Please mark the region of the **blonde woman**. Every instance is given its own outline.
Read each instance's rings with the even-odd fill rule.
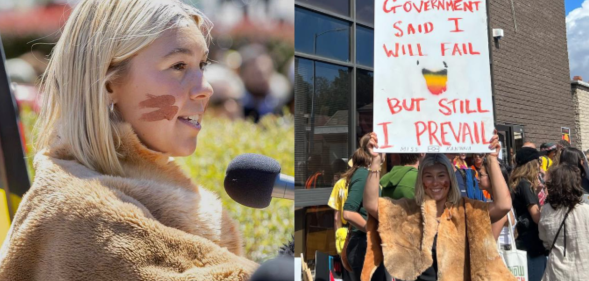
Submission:
[[[447,157],[442,154],[428,154],[420,161],[414,199],[392,200],[388,198],[378,198],[378,165],[375,165],[382,156],[372,151],[378,144],[374,134],[369,147],[373,156],[372,163],[364,192],[364,206],[370,215],[368,225],[368,248],[362,273],[362,280],[367,281],[377,265],[383,262],[389,274],[395,279],[410,280],[437,280],[442,281],[471,280],[516,280],[503,262],[496,249],[495,239],[491,232],[491,224],[504,217],[511,208],[511,200],[507,186],[501,173],[497,157],[501,148],[496,134],[492,139],[490,148],[496,151],[488,155],[490,180],[495,198],[494,202],[484,202],[462,197],[456,180],[453,165]]]
[[[0,253],[0,280],[246,280],[258,265],[240,256],[244,253],[237,226],[223,209],[217,196],[193,183],[169,157],[186,156],[194,153],[204,111],[213,91],[202,74],[207,62],[209,33],[212,25],[199,11],[176,0],[121,0],[117,1],[83,0],[75,7],[54,50],[43,80],[43,105],[37,126],[39,132],[35,162],[36,176],[30,191],[25,195]]]

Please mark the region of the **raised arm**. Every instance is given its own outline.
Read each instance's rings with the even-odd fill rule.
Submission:
[[[369,150],[372,156],[372,160],[369,169],[370,169],[369,173],[364,190],[363,201],[364,208],[367,210],[368,214],[377,219],[378,219],[378,209],[379,187],[380,174],[381,164],[383,159],[383,155],[378,153],[374,152],[374,148],[378,148],[377,135],[374,133],[371,134],[371,139],[368,145]]]
[[[495,130],[495,134],[491,140],[490,148],[494,149],[495,151],[487,155],[487,161],[488,163],[487,168],[494,197],[494,201],[489,203],[489,214],[492,224],[502,218],[508,213],[512,206],[511,196],[507,185],[504,179],[499,165],[498,156],[501,146]]]

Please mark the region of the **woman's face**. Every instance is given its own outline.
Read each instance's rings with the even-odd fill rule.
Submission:
[[[479,167],[480,166],[482,165],[483,161],[483,155],[481,154],[474,154],[473,157],[475,166]]]
[[[480,189],[488,191],[490,190],[490,181],[489,176],[486,170],[485,166],[481,166],[480,170],[479,171],[479,179],[478,177],[479,185]]]
[[[208,51],[205,39],[194,23],[187,26],[167,30],[149,46],[142,50],[131,60],[126,76],[111,85],[113,101],[118,112],[124,121],[130,123],[142,142],[151,149],[175,156],[186,156],[192,154],[196,148],[197,136],[201,128],[201,120],[213,91],[210,85],[203,76],[203,71],[207,61]]]
[[[422,180],[424,187],[424,192],[436,201],[446,200],[450,187],[450,178],[446,168],[441,164],[437,164],[424,168],[422,176]]]

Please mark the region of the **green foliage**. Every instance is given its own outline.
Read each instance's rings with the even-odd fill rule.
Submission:
[[[220,197],[225,208],[238,223],[244,242],[246,257],[259,262],[275,257],[282,245],[288,243],[294,233],[294,201],[273,199],[269,207],[261,210],[245,207],[234,201],[226,194],[223,185],[226,167],[231,160],[242,153],[256,153],[269,156],[277,160],[281,164],[283,173],[294,176],[294,124],[292,116],[282,117],[269,116],[262,119],[258,125],[246,120],[231,121],[226,119],[216,118],[209,114],[204,117],[203,128],[199,135],[196,152],[192,156],[176,159],[177,162],[190,177],[200,186],[216,192]],[[27,107],[23,107],[21,111],[21,120],[24,124],[28,150],[27,161],[30,169],[31,180],[34,174],[31,163],[33,158],[32,135],[31,131],[37,115]]]
[[[20,108],[20,120],[23,126],[24,130],[26,145],[25,143],[26,149],[26,162],[28,170],[30,181],[32,183],[35,174],[35,170],[33,168],[34,149],[33,144],[33,131],[34,125],[37,119],[37,114],[32,110],[30,106],[25,105]]]
[[[292,116],[282,118],[271,116],[263,118],[259,124],[255,124],[249,121],[231,121],[210,116],[205,116],[203,123],[203,128],[199,135],[196,153],[192,156],[176,160],[198,184],[218,193],[223,201],[224,206],[239,223],[245,245],[246,257],[260,262],[276,256],[280,247],[288,242],[294,234],[294,201],[273,199],[269,207],[261,210],[245,207],[234,201],[224,192],[223,181],[227,165],[235,157],[244,153],[256,153],[269,156],[277,160],[282,165],[282,173],[294,176],[294,125]]]

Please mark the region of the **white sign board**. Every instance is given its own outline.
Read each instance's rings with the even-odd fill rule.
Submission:
[[[296,281],[301,281],[302,271],[302,269],[301,258],[295,257],[294,260],[294,265],[295,271],[294,269],[295,274],[294,279]]]
[[[440,0],[375,0],[374,81],[374,132],[378,134],[380,152],[410,153],[415,152],[439,152],[443,153],[466,152],[478,153],[489,152],[489,142],[493,135],[494,125],[487,20],[486,1]]]

